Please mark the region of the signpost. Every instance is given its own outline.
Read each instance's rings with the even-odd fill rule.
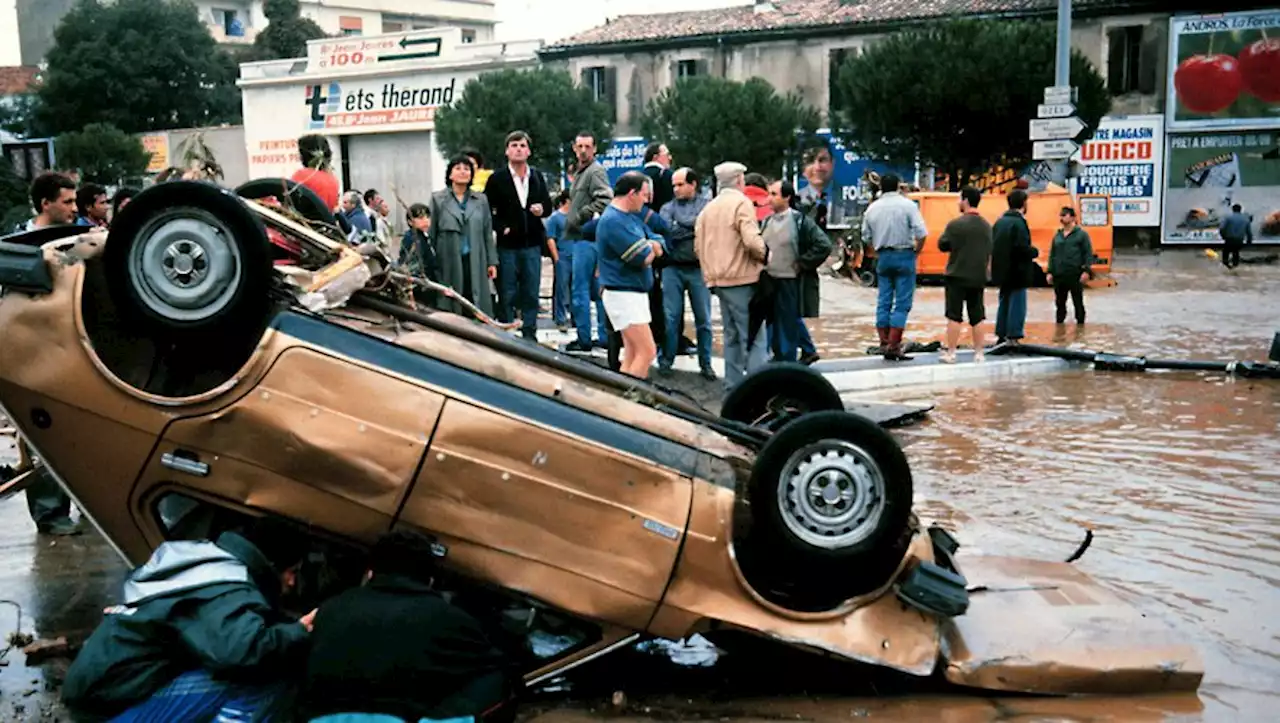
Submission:
[[[1044,89],[1044,98],[1043,102],[1046,104],[1061,104],[1074,102],[1075,98],[1075,92],[1073,87],[1069,86],[1049,86]]]
[[[1071,158],[1080,146],[1072,140],[1046,140],[1033,143],[1033,160],[1062,160]]]
[[[1071,116],[1076,112],[1076,108],[1071,102],[1064,102],[1062,103],[1046,103],[1038,106],[1038,118],[1066,118]]]
[[[1088,127],[1077,117],[1073,116],[1066,118],[1043,118],[1030,121],[1030,140],[1035,141],[1064,140],[1072,140]]]

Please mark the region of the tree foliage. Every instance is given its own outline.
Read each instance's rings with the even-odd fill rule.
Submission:
[[[666,143],[678,165],[690,167],[706,176],[721,162],[733,160],[767,176],[778,177],[806,140],[813,136],[820,122],[820,114],[793,92],[781,97],[767,81],[757,78],[742,82],[713,77],[695,77],[682,79],[650,101],[641,120],[642,135]]]
[[[109,123],[128,133],[239,121],[240,111],[239,95],[219,91],[235,81],[226,52],[218,48],[191,0],[117,0],[111,4],[91,0],[81,0],[60,22],[54,34],[55,43],[48,55],[48,69],[39,92],[38,120],[54,133],[81,129],[92,123]]]
[[[248,59],[257,60],[269,60],[306,57],[306,45],[308,41],[325,37],[326,33],[312,19],[301,17],[299,0],[265,0],[264,13],[268,21],[267,27],[260,32],[255,39],[252,52],[248,54]]]
[[[436,130],[441,148],[446,155],[453,155],[468,147],[478,149],[486,159],[501,159],[505,153],[504,141],[507,134],[516,129],[526,131],[532,138],[531,164],[546,169],[558,169],[571,154],[566,152],[576,135],[584,129],[595,133],[598,140],[609,138],[612,132],[608,106],[593,99],[588,89],[578,86],[566,71],[544,67],[528,70],[507,69],[483,74],[468,82],[451,105],[439,108],[436,118]]]
[[[6,235],[13,231],[18,224],[29,219],[32,215],[27,186],[18,175],[12,164],[6,159],[0,159],[0,236]]]
[[[108,124],[96,123],[87,126],[81,131],[63,133],[55,139],[55,147],[60,167],[78,170],[82,182],[93,182],[105,185],[114,185],[126,179],[139,177],[145,173],[151,157],[138,138]]]
[[[949,20],[892,34],[847,59],[839,69],[832,104],[833,122],[851,149],[865,156],[904,165],[920,162],[944,171],[961,184],[997,164],[1012,168],[1031,162],[1030,120],[1035,119],[1045,86],[1053,86],[1056,36],[1052,22],[967,19]],[[1103,78],[1079,51],[1072,51],[1070,81],[1078,90],[1077,114],[1092,130],[1110,109],[1111,98]]]

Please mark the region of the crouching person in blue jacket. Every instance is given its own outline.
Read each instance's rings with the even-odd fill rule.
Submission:
[[[298,620],[287,619],[277,608],[278,597],[296,583],[297,570],[307,551],[306,538],[284,523],[266,518],[252,522],[238,531],[222,533],[216,541],[174,541],[162,543],[147,562],[131,574],[125,583],[123,603],[110,609],[69,668],[62,691],[64,702],[80,717],[126,723],[173,721],[261,721],[277,719],[289,686],[284,677],[302,669],[314,612]]]
[[[657,355],[656,343],[651,329],[652,315],[648,294],[653,285],[653,263],[664,254],[663,240],[647,226],[640,214],[650,197],[649,176],[634,170],[623,175],[615,184],[613,200],[601,216],[595,230],[599,274],[603,303],[611,326],[622,335],[623,353],[620,372],[645,379]]]

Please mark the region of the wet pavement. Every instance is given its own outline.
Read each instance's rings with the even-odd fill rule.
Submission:
[[[676,666],[663,651],[631,651],[585,666],[565,687],[539,695],[522,718],[568,723],[597,719],[1031,721],[1271,721],[1280,698],[1280,532],[1280,382],[1239,380],[1213,374],[1078,371],[941,388],[895,390],[870,397],[890,401],[922,400],[937,405],[926,421],[899,431],[913,465],[919,513],[958,531],[962,544],[988,552],[1060,560],[1077,547],[1086,526],[1097,534],[1092,547],[1077,564],[1151,616],[1177,628],[1202,652],[1207,673],[1199,695],[1119,700],[989,699],[861,668],[750,650],[720,657],[705,649],[691,650],[692,666]],[[1031,291],[1028,341],[1170,358],[1265,360],[1273,332],[1280,331],[1280,266],[1241,266],[1233,275],[1197,251],[1119,256],[1115,287],[1087,291],[1088,324],[1053,325],[1051,291]],[[37,537],[20,495],[0,503],[0,596],[22,606],[22,629],[39,637],[83,638],[117,593],[125,569],[93,531],[77,538]],[[860,355],[874,342],[874,291],[845,281],[823,280],[823,318],[810,325],[824,358]],[[0,671],[0,720],[52,720],[60,713],[51,694],[65,661],[28,669],[19,650],[10,650]],[[907,336],[921,342],[942,338],[942,288],[926,286],[918,292]],[[670,383],[713,397],[693,375],[677,375]],[[0,603],[0,629],[7,633],[16,622],[12,606]],[[0,464],[11,460],[10,450],[0,440]],[[995,312],[995,292],[988,291],[988,313]]]

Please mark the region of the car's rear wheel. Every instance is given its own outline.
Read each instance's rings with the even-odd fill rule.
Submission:
[[[288,204],[309,221],[332,226],[338,226],[338,222],[331,209],[326,207],[323,200],[310,188],[290,179],[280,178],[262,178],[248,181],[236,188],[236,194],[243,198],[258,200],[267,198],[288,196]]]
[[[266,231],[259,220],[234,195],[210,184],[180,181],[159,184],[143,191],[122,211],[113,224],[104,255],[107,288],[118,308],[156,336],[171,337],[216,334],[259,334],[273,307],[270,297],[271,267]],[[204,340],[214,344],[221,340],[206,336]]]
[[[774,434],[758,454],[748,487],[752,524],[744,549],[743,571],[754,588],[771,601],[801,611],[826,611],[853,597],[879,589],[887,583],[900,564],[911,537],[912,476],[905,455],[894,438],[869,419],[847,412],[816,412],[793,421]]]
[[[772,429],[776,429],[799,416],[810,412],[844,410],[843,402],[833,385],[820,373],[805,365],[796,363],[775,363],[763,368],[747,377],[729,392],[721,406],[721,416],[725,419]]]

